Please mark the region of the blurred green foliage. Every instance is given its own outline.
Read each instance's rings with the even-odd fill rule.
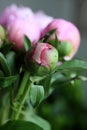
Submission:
[[[42,102],[38,109],[38,114],[46,119],[51,123],[52,129],[53,130],[83,130],[87,130],[87,106],[85,101],[86,101],[85,89],[84,85],[81,81],[76,79],[77,80],[73,80],[70,82],[59,83],[59,85],[57,82],[52,86],[55,87],[55,88],[53,92],[48,98],[48,99]]]

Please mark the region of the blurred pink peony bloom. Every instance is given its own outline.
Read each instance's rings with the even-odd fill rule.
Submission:
[[[56,34],[58,38],[59,41],[62,42],[67,42],[71,44],[72,44],[73,48],[73,49],[70,54],[70,55],[65,57],[66,60],[68,60],[72,58],[76,53],[78,50],[80,43],[80,35],[79,31],[76,26],[72,23],[63,19],[56,19],[54,20],[44,29],[42,33],[42,37],[48,32],[53,29],[56,29]],[[50,38],[50,40],[53,40],[55,37],[55,35],[52,35]]]
[[[41,31],[51,22],[53,21],[53,17],[47,15],[43,12],[41,11],[39,11],[35,13],[35,18],[39,24],[41,29]]]
[[[3,13],[0,19],[0,23],[7,29],[7,36],[9,40],[9,41],[13,43],[15,48],[20,50],[24,49],[24,44],[23,39],[24,41],[24,35],[28,35],[27,36],[31,41],[33,44],[39,40],[40,36],[40,30],[39,25],[35,20],[34,15],[31,9],[26,7],[21,7],[19,8],[15,5],[13,5],[7,8],[6,9]]]
[[[2,13],[0,16],[0,24],[4,26],[5,27],[6,27],[9,21],[9,19],[14,19],[12,18],[16,17],[16,13],[17,9],[16,5],[12,5],[12,6],[7,7]]]
[[[31,50],[31,53],[30,51],[28,52],[26,58],[27,56],[26,61],[27,62],[29,62],[28,64],[29,66],[29,70],[31,67],[30,68],[30,62],[31,62],[33,62],[33,64],[31,66],[33,66],[34,64],[34,68],[33,71],[34,71],[35,68],[35,70],[35,73],[37,71],[38,73],[38,70],[41,74],[45,69],[45,74],[49,71],[53,70],[56,66],[58,62],[58,53],[56,49],[57,48],[55,48],[51,45],[47,43],[38,43],[36,44],[35,44]],[[36,70],[35,67],[35,66],[36,64]],[[38,69],[37,67],[38,65]]]

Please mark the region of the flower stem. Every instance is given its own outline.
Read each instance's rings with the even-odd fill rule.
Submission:
[[[21,99],[21,102],[18,109],[16,115],[15,113],[15,118],[13,119],[17,120],[18,119],[22,108],[24,104],[29,93],[30,88],[30,84],[32,83],[28,83],[28,86],[26,86],[23,96]]]
[[[21,83],[20,86],[18,93],[16,97],[16,100],[20,98],[21,98],[22,94],[23,94],[24,90],[29,78],[30,73],[29,72],[25,72]]]
[[[30,83],[29,77],[30,73],[29,72],[25,72],[24,77],[23,75],[23,79],[19,88],[19,89],[18,93],[16,97],[16,101],[20,101],[20,104],[16,107],[18,108],[15,107],[14,109],[17,111],[13,112],[11,119],[13,120],[17,120],[19,118],[21,111],[22,108],[24,104],[29,93],[30,87],[31,81]],[[13,109],[13,111],[14,111],[14,110]]]

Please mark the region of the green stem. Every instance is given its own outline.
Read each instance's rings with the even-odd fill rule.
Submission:
[[[28,83],[28,86],[26,86],[23,96],[21,99],[21,102],[18,109],[17,108],[17,113],[15,115],[14,119],[17,120],[18,119],[21,112],[21,110],[24,104],[29,93],[31,83]]]
[[[9,112],[9,105],[8,105],[3,108],[2,109],[4,110],[1,110],[2,114],[2,119],[0,116],[1,120],[0,125],[3,125],[7,120],[9,115],[8,110]]]
[[[18,93],[16,97],[16,100],[20,98],[21,98],[22,94],[23,94],[24,90],[29,78],[30,73],[29,72],[25,72],[21,83],[20,86]]]
[[[17,100],[15,101],[20,101],[20,105],[18,105],[17,109],[14,105],[15,112],[14,109],[11,117],[12,120],[15,120],[13,119],[17,120],[21,112],[22,107],[24,104],[26,99],[29,92],[30,86],[29,77],[30,73],[29,72],[25,72],[21,83],[19,88],[18,93],[15,99]],[[14,104],[14,103],[13,102],[13,104]]]

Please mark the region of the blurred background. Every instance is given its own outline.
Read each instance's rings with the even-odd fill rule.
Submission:
[[[46,119],[50,122],[52,126],[52,130],[87,130],[87,95],[86,97],[87,90],[86,83],[84,84],[78,80],[77,79],[74,83],[70,84],[69,82],[62,84],[58,85],[58,83],[57,83],[52,86],[56,88],[55,89],[54,91],[47,100],[42,103],[41,104],[37,110],[37,113]],[[79,28],[81,35],[81,44],[78,52],[76,56],[76,58],[87,60],[87,17],[87,0],[13,0],[0,0],[0,11],[1,13],[4,9],[6,7],[12,4],[13,3],[17,3],[15,4],[20,5],[29,6],[34,11],[42,10],[47,14],[54,17],[55,18],[63,18],[72,22]]]

